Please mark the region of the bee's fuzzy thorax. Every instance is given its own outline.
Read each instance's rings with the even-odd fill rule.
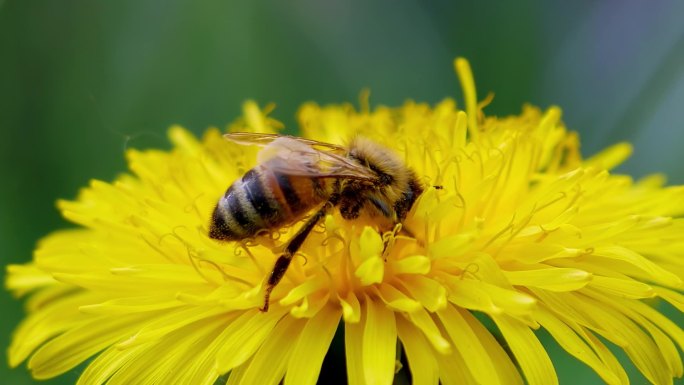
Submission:
[[[364,137],[356,136],[351,142],[349,148],[349,156],[354,158],[377,173],[380,179],[386,181],[383,191],[387,198],[393,202],[401,198],[402,194],[407,189],[412,173],[407,167],[401,158],[395,152]]]

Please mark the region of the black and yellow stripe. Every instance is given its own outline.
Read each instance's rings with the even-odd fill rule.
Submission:
[[[324,188],[319,179],[300,176],[294,176],[271,170],[266,164],[250,170],[240,179],[232,184],[215,207],[212,217],[209,234],[211,238],[223,240],[238,240],[254,236],[262,229],[274,229],[298,220],[303,215],[325,199]]]

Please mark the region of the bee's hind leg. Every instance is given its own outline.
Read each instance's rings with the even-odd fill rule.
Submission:
[[[293,257],[299,249],[309,234],[318,222],[325,217],[329,209],[335,205],[337,201],[337,195],[335,195],[314,214],[298,231],[292,239],[290,239],[283,254],[277,259],[273,269],[270,274],[266,286],[264,298],[264,305],[259,309],[263,312],[267,312],[269,308],[270,294],[283,277],[286,272]]]

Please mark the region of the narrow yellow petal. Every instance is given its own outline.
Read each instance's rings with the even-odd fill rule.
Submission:
[[[472,248],[472,242],[475,237],[474,234],[456,234],[441,238],[429,246],[432,258],[448,258],[463,254],[465,250]]]
[[[464,148],[466,143],[467,125],[467,114],[462,111],[457,111],[457,118],[455,126],[455,130],[453,135],[454,139],[452,146],[452,152],[457,154],[459,150]]]
[[[494,366],[495,362],[492,358],[480,339],[474,332],[459,311],[454,306],[449,306],[437,312],[439,318],[455,347],[464,358],[465,364],[473,375],[482,384],[489,384],[493,385],[506,383],[506,379],[502,379],[498,377],[499,374]]]
[[[684,368],[682,363],[682,359],[675,345],[667,335],[657,327],[647,320],[641,317],[633,317],[636,323],[648,331],[665,359],[673,376],[676,377],[681,378],[684,373]]]
[[[175,146],[181,148],[185,151],[189,152],[195,156],[199,156],[203,150],[202,145],[198,139],[191,133],[182,127],[177,125],[172,125],[168,130],[168,134],[169,138]]]
[[[353,251],[352,260],[359,264],[355,271],[355,276],[360,280],[363,285],[370,285],[376,283],[382,282],[384,274],[385,263],[381,256],[383,245],[382,239],[376,230],[368,226],[365,226],[359,238],[352,239],[351,251]]]
[[[604,150],[588,159],[584,162],[585,167],[597,167],[597,168],[610,170],[622,163],[632,154],[633,150],[632,145],[626,142],[622,142],[614,145]]]
[[[659,296],[677,308],[679,311],[684,312],[684,295],[678,292],[662,287],[657,286],[653,288],[658,295]]]
[[[408,277],[402,281],[403,286],[404,286],[409,294],[419,302],[428,310],[432,312],[436,311],[445,307],[447,303],[447,294],[444,286],[431,279],[421,275],[417,275]]]
[[[656,323],[658,319],[654,320],[649,319],[646,314],[642,314],[639,310],[639,306],[633,306],[633,301],[628,301],[621,299],[616,301],[621,305],[622,312],[635,322],[640,327],[648,332],[664,356],[672,374],[676,377],[681,377],[684,373],[684,367],[678,351],[671,338],[663,332],[663,330],[669,333],[668,329],[668,325]],[[677,334],[682,335],[683,333],[680,328],[678,333],[674,332],[676,340]]]
[[[75,310],[83,304],[99,300],[99,296],[89,293],[81,293],[47,304],[41,309],[34,312],[21,322],[19,326],[15,331],[9,348],[7,352],[10,366],[15,367],[25,360],[30,354],[42,344],[65,331],[87,322],[89,318],[85,318]]]
[[[640,301],[622,301],[623,306],[632,310],[633,310],[666,332],[670,338],[676,342],[680,350],[684,350],[684,330],[674,322],[652,307]]]
[[[263,111],[261,110],[256,102],[250,100],[243,103],[242,108],[246,123],[251,132],[262,133],[270,133],[274,132],[274,128],[279,128],[278,126],[274,127],[272,123],[273,121],[267,118]]]
[[[360,281],[362,285],[366,286],[382,282],[384,274],[384,263],[383,259],[378,256],[374,256],[369,258],[365,260],[359,265],[354,274]]]
[[[121,314],[125,314],[155,310],[163,310],[176,307],[180,307],[184,304],[176,299],[174,294],[166,294],[164,295],[153,295],[142,297],[119,298],[91,305],[80,306],[78,311],[89,314],[107,314],[112,315]]]
[[[488,353],[492,360],[493,365],[498,373],[498,378],[506,380],[505,384],[516,385],[522,385],[524,382],[518,369],[509,355],[502,347],[500,343],[483,324],[468,311],[462,310],[458,311]]]
[[[463,58],[457,58],[454,62],[455,71],[457,72],[465,98],[466,111],[468,116],[468,123],[469,132],[472,141],[476,142],[479,135],[477,122],[478,116],[478,111],[476,89],[471,68],[467,60]]]
[[[285,297],[284,297],[278,302],[284,306],[288,306],[293,304],[317,290],[323,285],[325,284],[324,277],[318,277],[306,280],[296,287],[290,290]]]
[[[299,385],[316,384],[326,352],[327,352],[340,320],[341,312],[337,309],[331,307],[327,307],[322,309],[312,318],[308,320],[302,330],[290,356],[287,366],[287,371],[284,382],[285,385]]]
[[[146,318],[137,314],[113,318],[109,317],[99,317],[73,328],[44,344],[36,351],[27,364],[32,371],[34,377],[38,379],[46,379],[63,373],[84,361],[94,354],[115,343],[139,325]]]
[[[558,384],[558,378],[552,363],[546,351],[535,335],[528,326],[506,315],[490,315],[497,325],[516,358],[524,374],[528,384],[533,385],[549,385]]]
[[[379,385],[390,385],[393,383],[395,363],[397,334],[396,329],[396,325],[394,313],[386,307],[383,303],[372,300],[366,296],[366,308],[367,316],[364,327],[363,334],[362,352],[365,383]]]
[[[586,304],[579,298],[571,293],[564,292],[560,293],[549,292],[542,290],[532,289],[531,291],[538,297],[541,302],[556,314],[561,315],[566,319],[588,328],[607,339],[611,342],[619,346],[623,346],[629,343],[616,333],[612,333],[605,324],[597,321],[592,316],[593,308],[590,304]]]
[[[191,366],[186,372],[180,373],[176,382],[184,384],[213,384],[219,375],[226,374],[218,370],[216,357],[220,349],[223,348],[227,340],[233,335],[233,331],[229,326],[237,316],[227,317],[224,315],[217,316],[219,321],[213,339],[206,344],[206,348],[202,350],[195,355],[195,365]],[[231,376],[237,371],[239,371],[246,366],[248,361],[231,372]]]
[[[244,313],[234,320],[231,324],[226,327],[229,331],[222,346],[217,353],[216,362],[219,372],[224,373],[243,363],[252,356],[271,332],[276,323],[282,318],[285,309],[272,309],[268,312],[264,313],[255,309]]]
[[[243,379],[244,374],[247,370],[251,361],[251,358],[243,364],[231,370],[229,374],[227,374],[228,378],[225,382],[225,385],[238,385],[243,383],[242,379]],[[217,381],[212,382],[212,384],[216,385]],[[125,385],[124,383],[120,385]]]
[[[119,369],[126,366],[127,363],[141,355],[147,348],[143,346],[136,346],[123,350],[111,346],[98,355],[86,368],[77,381],[77,385],[99,384],[103,384]]]
[[[436,385],[439,381],[439,369],[436,361],[433,356],[433,351],[421,332],[413,325],[401,317],[396,317],[398,336],[403,345],[406,356],[411,373],[411,383],[414,385]]]
[[[682,287],[684,283],[681,278],[661,267],[652,261],[637,253],[627,248],[616,246],[608,246],[606,247],[599,247],[595,248],[593,254],[599,256],[629,263],[649,274],[652,280],[671,287]]]
[[[672,379],[672,374],[663,353],[649,336],[637,325],[624,314],[624,310],[617,300],[608,301],[609,297],[594,291],[587,291],[593,298],[588,297],[582,298],[584,307],[592,310],[590,316],[598,323],[605,325],[605,329],[622,338],[627,343],[622,347],[630,358],[647,379],[656,384],[670,383]]]
[[[579,249],[566,247],[558,244],[544,243],[539,244],[535,243],[527,243],[517,246],[508,248],[509,253],[514,254],[518,260],[527,264],[535,264],[550,260],[573,257],[580,255],[584,251]],[[534,226],[535,230],[539,228],[539,226]]]
[[[152,340],[156,340],[173,331],[188,324],[192,323],[201,319],[224,313],[224,309],[214,306],[206,306],[202,307],[190,306],[186,306],[166,313],[161,313],[156,317],[151,320],[148,314],[148,322],[142,325],[134,334],[117,344],[118,348],[125,348],[136,345],[143,344]],[[121,337],[127,337],[124,333]]]
[[[619,378],[619,384],[629,384],[630,382],[627,374],[621,363],[604,343],[592,333],[587,333],[584,337],[600,358],[610,370],[614,374]]]
[[[649,285],[627,277],[621,278],[606,277],[597,275],[595,275],[589,285],[591,287],[595,289],[611,295],[615,295],[626,298],[639,299],[655,297],[654,289]]]
[[[355,293],[349,292],[345,298],[339,297],[338,298],[342,307],[343,316],[345,323],[357,323],[360,321],[361,313],[361,306],[359,301]]]
[[[408,312],[417,310],[423,308],[420,302],[412,298],[394,286],[386,283],[381,284],[383,285],[379,285],[377,293],[382,300],[390,307],[395,310]]]
[[[392,273],[397,274],[426,274],[430,271],[431,265],[430,260],[428,257],[420,255],[416,255],[414,256],[410,256],[391,262]]]
[[[408,318],[418,329],[422,331],[435,350],[441,354],[448,354],[452,352],[451,343],[442,335],[442,331],[438,327],[431,315],[425,309],[418,309],[418,310],[405,314]]]
[[[489,313],[498,314],[504,311],[512,315],[519,316],[524,316],[529,315],[536,303],[535,299],[527,294],[516,290],[509,290],[484,282],[471,279],[464,279],[451,282],[453,293],[449,300],[462,307],[476,310],[480,310]]]
[[[345,350],[348,385],[362,385],[366,383],[365,381],[364,362],[362,355],[363,351],[363,342],[367,313],[364,311],[358,323],[345,323]]]
[[[449,355],[437,354],[432,353],[438,364],[440,379],[440,384],[447,385],[476,384],[478,383],[477,379],[472,375],[465,365],[463,357],[456,351],[452,351]]]
[[[607,384],[618,385],[621,383],[619,378],[597,357],[591,347],[586,344],[572,329],[547,310],[539,306],[534,315],[535,319],[544,327],[559,344],[559,345],[569,353],[592,368]]]
[[[541,269],[514,271],[503,271],[506,277],[512,285],[517,285],[530,287],[536,287],[552,291],[572,291],[577,290],[587,285],[592,280],[592,274],[584,270],[568,268],[539,268]]]
[[[13,292],[17,296],[22,296],[29,292],[41,287],[53,284],[57,281],[48,273],[39,269],[31,263],[26,265],[9,265],[6,267],[7,271],[7,277],[5,281],[5,287]]]
[[[359,239],[359,243],[361,258],[364,259],[371,257],[378,256],[382,253],[383,247],[383,243],[382,239],[380,235],[376,230],[371,227],[365,226],[361,234]]]
[[[144,346],[138,345],[129,349],[140,353],[133,357],[129,356],[120,369],[113,374],[108,383],[112,385],[122,385],[134,383],[168,383],[177,381],[180,374],[184,373],[197,366],[201,365],[197,358],[206,347],[220,332],[222,324],[222,316],[215,316],[185,326],[176,330],[165,338],[153,342]],[[157,360],[159,361],[154,365],[148,364]],[[218,376],[214,371],[214,379]],[[165,360],[158,360],[163,356]],[[205,380],[204,385],[209,382]]]
[[[245,385],[254,384],[278,384],[281,380],[286,372],[287,364],[294,346],[292,341],[300,335],[307,320],[298,319],[291,317],[284,317],[275,327],[272,332],[259,349],[248,364],[242,376],[240,383]]]
[[[56,283],[35,292],[31,296],[26,299],[25,306],[27,313],[31,313],[43,310],[57,302],[61,302],[68,298],[73,298],[74,296],[86,294],[93,294],[91,293],[86,293],[78,291],[71,285],[65,285]],[[98,299],[101,300],[101,296],[97,295]],[[86,303],[91,303],[92,301],[84,302]]]

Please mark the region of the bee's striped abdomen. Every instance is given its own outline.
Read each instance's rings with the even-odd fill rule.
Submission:
[[[240,179],[232,184],[218,203],[213,212],[209,234],[211,238],[226,240],[237,240],[255,236],[260,230],[277,228],[294,222],[323,200],[318,180],[306,177],[288,175],[270,170],[267,163],[249,171]]]

